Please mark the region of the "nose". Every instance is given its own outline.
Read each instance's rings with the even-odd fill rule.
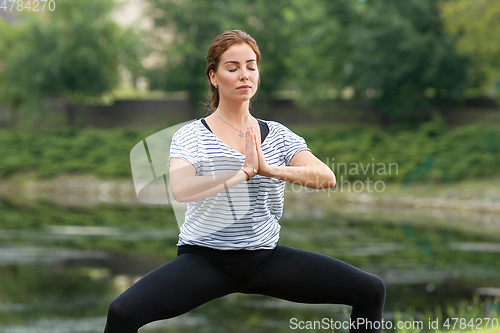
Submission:
[[[246,69],[242,71],[241,79],[245,81],[249,79],[248,69],[247,71]]]

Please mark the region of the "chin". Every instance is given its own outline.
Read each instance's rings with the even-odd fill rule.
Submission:
[[[253,96],[254,95],[249,96],[251,95],[247,95],[245,96],[239,96],[239,98],[232,99],[234,100],[234,101],[242,103],[245,102],[249,101]]]

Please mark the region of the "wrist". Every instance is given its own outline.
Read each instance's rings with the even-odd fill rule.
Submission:
[[[276,175],[278,174],[278,170],[276,169],[280,168],[274,165],[268,165],[268,167],[264,170],[260,170],[260,174],[263,176],[271,178],[277,178]]]
[[[247,180],[249,180],[254,177],[257,173],[257,170],[253,168],[248,166],[244,166],[242,169],[247,175]]]

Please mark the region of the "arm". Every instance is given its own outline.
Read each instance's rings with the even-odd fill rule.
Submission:
[[[295,184],[315,189],[323,189],[335,186],[336,180],[334,173],[329,167],[316,157],[308,150],[303,149],[295,153],[289,161],[287,166],[281,166],[269,165],[266,161],[262,151],[260,143],[256,139],[255,144],[257,149],[259,165],[258,170],[258,174],[266,177],[275,178]],[[288,144],[299,144],[305,141],[284,126],[282,134],[285,139],[285,147],[288,139]]]
[[[269,177],[276,178],[281,180],[315,189],[323,189],[335,186],[336,180],[334,173],[329,167],[307,150],[302,150],[295,154],[287,166],[277,167],[279,166],[268,165],[268,167],[263,170],[259,170],[259,174]]]
[[[188,202],[201,200],[226,190],[242,182],[247,180],[247,175],[241,169],[213,175],[205,176],[196,176],[196,169],[192,164],[180,158],[172,157],[170,165],[169,177],[172,193],[176,201],[181,202]],[[244,168],[251,176],[254,172],[249,167]],[[217,185],[214,187],[214,177]]]
[[[257,174],[253,170],[258,168],[259,164],[257,152],[255,144],[256,140],[256,135],[252,127],[248,127],[246,135],[246,148],[244,168],[245,172],[241,169],[207,176],[197,176],[195,167],[190,163],[178,157],[172,157],[170,161],[169,179],[173,196],[176,201],[181,202],[188,202],[201,200],[219,193],[247,180],[247,173],[251,178]]]

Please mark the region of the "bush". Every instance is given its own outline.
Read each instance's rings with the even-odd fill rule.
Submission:
[[[388,132],[380,129],[357,126],[338,130],[317,127],[303,128],[294,132],[303,137],[314,154],[329,166],[336,174],[338,182],[342,176],[344,180],[376,180],[402,182],[411,178],[418,181],[432,180],[438,182],[443,182],[492,176],[499,174],[500,154],[498,153],[499,139],[495,132],[487,127],[475,125],[458,128],[453,130],[447,129],[439,118],[435,118],[432,122],[423,124],[419,130]],[[38,177],[50,177],[60,173],[85,173],[106,177],[131,177],[130,160],[130,151],[134,145],[151,134],[151,131],[138,131],[127,129],[99,130],[94,129],[86,129],[77,131],[67,130],[32,132],[16,130],[0,130],[0,177],[5,177],[20,171],[35,171]]]

